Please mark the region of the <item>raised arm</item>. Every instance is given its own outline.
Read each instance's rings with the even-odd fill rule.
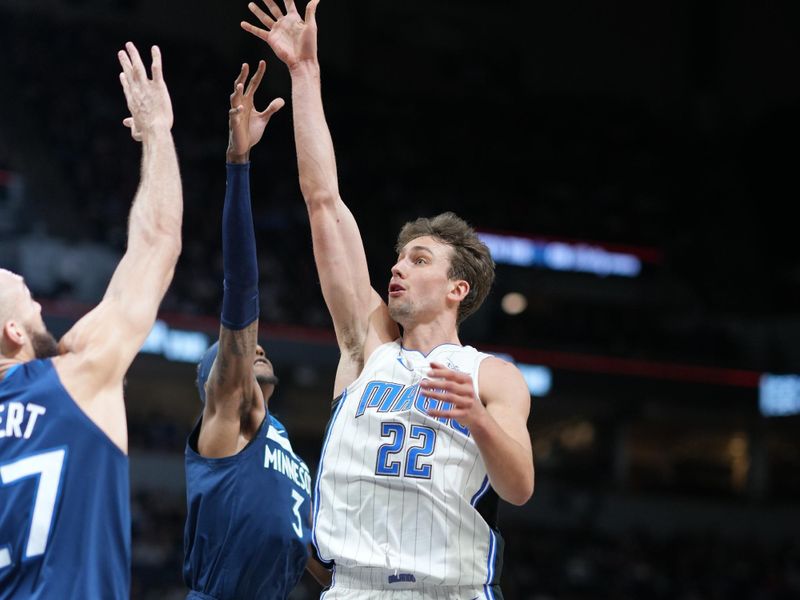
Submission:
[[[171,132],[173,120],[171,102],[162,74],[161,54],[157,46],[152,48],[152,79],[148,78],[147,71],[135,46],[130,41],[118,55],[122,70],[120,79],[131,116],[124,121],[134,139],[142,143],[141,179],[130,213],[127,251],[116,269],[102,302],[74,326],[59,343],[64,355],[56,360],[56,367],[66,388],[87,413],[124,451],[128,447],[122,391],[123,377],[152,327],[161,301],[171,281],[181,247],[182,195],[179,169]]]
[[[398,336],[397,326],[391,321],[383,299],[371,288],[364,247],[356,221],[339,194],[334,148],[325,118],[321,96],[320,67],[317,58],[317,29],[315,14],[319,0],[311,0],[306,9],[305,21],[299,15],[293,0],[286,0],[286,15],[273,0],[264,0],[269,14],[251,2],[248,7],[264,27],[260,28],[243,21],[242,28],[265,41],[288,67],[291,75],[294,125],[300,184],[309,214],[315,258],[324,298],[332,317],[343,360],[356,363],[356,373],[374,347]],[[337,377],[335,394],[349,382]],[[348,373],[354,369],[342,369]]]
[[[222,240],[224,275],[223,307],[217,356],[207,382],[203,421],[198,440],[198,450],[205,457],[222,457],[236,454],[258,429],[265,414],[264,398],[256,380],[254,369],[258,332],[259,301],[258,296],[258,265],[249,184],[250,150],[261,138],[269,119],[285,104],[281,98],[274,99],[263,112],[254,110],[254,95],[264,75],[265,63],[260,61],[258,68],[245,89],[250,66],[244,63],[234,84],[229,115],[229,143],[226,155],[227,182],[222,221]]]

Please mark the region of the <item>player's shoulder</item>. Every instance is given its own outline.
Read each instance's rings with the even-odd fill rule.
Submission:
[[[270,428],[275,430],[283,436],[288,437],[288,433],[285,427],[282,422],[275,417],[270,411],[267,415],[267,417],[261,425],[259,429]]]
[[[92,399],[95,395],[95,390],[86,384],[98,366],[89,354],[81,352],[67,352],[51,359],[52,365],[62,385],[78,403],[82,404]]]
[[[88,352],[79,352],[70,350],[50,359],[56,371],[62,379],[72,377],[77,377],[88,370],[93,369],[98,367],[92,354]]]
[[[512,362],[502,357],[492,354],[482,352],[478,352],[485,357],[484,358],[481,364],[488,369],[496,370],[500,370],[507,373],[512,371],[519,372],[518,367]]]
[[[527,389],[523,375],[519,368],[512,362],[503,358],[493,355],[486,355],[481,362],[480,367],[480,380],[481,388],[488,387],[496,388],[499,386],[503,388],[523,388]]]

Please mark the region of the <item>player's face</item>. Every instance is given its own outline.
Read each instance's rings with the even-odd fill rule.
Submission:
[[[278,383],[278,380],[274,373],[274,369],[272,364],[266,356],[263,347],[257,344],[256,351],[256,356],[254,362],[254,371],[257,380],[260,385],[274,385]]]
[[[396,264],[391,268],[392,276],[389,284],[388,297],[388,305],[390,314],[394,320],[402,325],[418,322],[434,317],[447,308],[446,297],[453,287],[448,275],[451,265],[451,257],[452,249],[447,245],[429,236],[423,236],[410,241],[401,251]]]

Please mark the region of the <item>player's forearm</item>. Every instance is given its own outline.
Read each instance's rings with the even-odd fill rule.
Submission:
[[[306,202],[327,201],[336,201],[338,197],[338,178],[333,145],[329,129],[325,119],[322,101],[319,63],[306,61],[291,68],[294,129],[301,190]]]
[[[228,164],[226,168],[226,190],[222,221],[222,242],[224,277],[223,305],[221,319],[223,326],[231,330],[242,330],[257,319],[259,308],[257,255],[249,185],[249,163],[243,164]]]
[[[502,499],[512,504],[521,505],[528,501],[533,494],[534,484],[534,470],[531,452],[504,432],[487,411],[485,419],[471,427],[470,431],[479,449],[492,486]]]
[[[223,404],[231,406],[238,411],[243,402],[249,402],[252,398],[252,390],[255,381],[253,367],[258,335],[258,322],[254,321],[245,328],[238,330],[231,330],[224,327],[220,327],[219,348],[215,364],[209,379],[209,393],[207,397],[208,405],[213,409],[220,408]]]
[[[164,128],[150,132],[142,142],[142,163],[140,184],[131,210],[128,243],[129,248],[135,248],[140,244],[150,246],[157,245],[164,249],[165,266],[171,270],[177,261],[181,246],[181,228],[183,207],[181,182],[177,157],[172,136],[169,130]]]
[[[219,351],[215,368],[212,372],[212,389],[216,389],[221,397],[227,398],[231,392],[252,384],[253,376],[253,359],[257,345],[259,301],[257,254],[249,185],[249,163],[226,165],[226,188],[222,220],[222,243],[224,276]]]

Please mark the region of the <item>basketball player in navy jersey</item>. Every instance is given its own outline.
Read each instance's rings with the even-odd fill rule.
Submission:
[[[242,28],[264,40],[288,67],[291,75],[294,125],[301,188],[310,218],[315,258],[325,301],[330,310],[342,356],[333,394],[339,399],[327,430],[315,491],[314,543],[321,559],[334,567],[333,585],[324,598],[354,600],[383,597],[390,591],[397,600],[416,598],[502,598],[499,585],[503,543],[496,526],[497,498],[523,505],[533,494],[534,473],[531,443],[526,424],[530,408],[530,395],[522,375],[514,365],[461,344],[457,326],[481,305],[494,279],[494,265],[488,250],[468,225],[452,213],[407,223],[397,239],[398,260],[391,270],[387,302],[371,287],[363,244],[354,217],[339,195],[335,157],[321,98],[315,14],[319,0],[310,0],[303,20],[292,0],[285,0],[285,13],[274,0],[264,0],[265,11],[253,2],[248,5],[262,27],[243,22]]]
[[[229,146],[227,152],[227,183],[222,220],[224,291],[219,341],[210,348],[198,366],[198,390],[204,405],[202,417],[189,439],[186,450],[187,516],[185,531],[184,579],[190,590],[188,598],[210,600],[286,599],[307,566],[310,545],[311,481],[308,466],[294,453],[285,428],[267,409],[277,382],[272,366],[258,342],[258,267],[249,186],[249,152],[260,139],[270,118],[285,104],[278,97],[261,113],[254,109],[253,98],[266,68],[262,60],[248,84],[249,66],[244,64],[234,85],[229,116]],[[312,561],[307,567],[320,583],[327,584],[331,577],[324,567]]]
[[[42,321],[40,305],[34,301],[22,278],[8,271],[0,271],[0,506],[0,599],[128,599],[130,578],[130,530],[128,444],[122,378],[154,324],[157,309],[171,281],[181,247],[182,198],[180,175],[171,133],[173,118],[170,99],[162,74],[161,52],[153,46],[151,80],[136,48],[130,42],[118,55],[122,70],[120,80],[131,116],[123,121],[142,146],[141,180],[130,213],[127,249],[100,304],[79,321],[56,345]]]

